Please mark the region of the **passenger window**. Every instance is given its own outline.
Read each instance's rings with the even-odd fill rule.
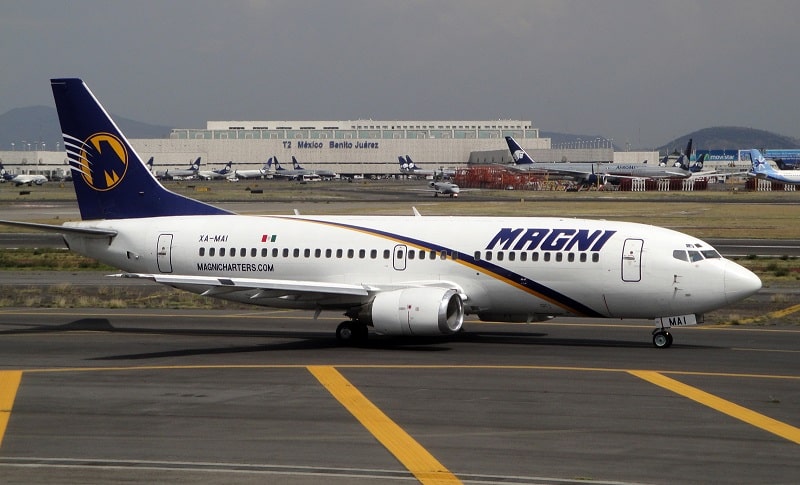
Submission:
[[[543,259],[545,262],[549,262],[551,257],[551,255],[549,252],[545,252],[544,254],[543,252]]]
[[[326,249],[325,253],[325,257],[327,258],[331,258],[332,256],[332,250],[330,249]]]
[[[240,251],[240,257],[245,257],[247,252],[246,248],[241,248]]]
[[[561,262],[563,258],[563,253],[562,253],[559,252],[555,254],[555,257],[556,261]]]
[[[404,259],[404,252],[402,249],[398,249],[396,252],[396,259],[400,260]]]
[[[413,250],[408,250],[408,254],[407,255],[408,259],[412,260],[415,259],[415,251]]]
[[[354,256],[354,250],[352,249],[348,249],[347,254],[347,258],[352,259]]]
[[[596,252],[592,254],[592,262],[599,262],[599,253],[596,253]]]
[[[273,248],[272,253],[272,257],[277,259],[279,252],[278,248]]]
[[[501,251],[500,250],[497,254],[497,259],[498,261],[502,261],[504,258],[504,253]]]
[[[420,251],[419,254],[419,258],[420,260],[424,260],[425,258],[425,251]]]
[[[480,251],[475,251],[474,256],[474,258],[476,261],[481,259],[481,255]]]
[[[261,257],[267,257],[268,253],[268,252],[267,248],[262,248],[261,253]]]
[[[232,257],[236,257],[236,248],[231,248],[230,252],[230,256]]]
[[[383,251],[383,258],[386,259],[390,259],[391,253],[389,249],[387,249]]]
[[[226,250],[225,248],[220,248],[220,250],[219,255],[221,256],[225,256]]]
[[[515,254],[512,250],[512,252],[509,252],[508,257],[509,261],[514,261],[515,259]]]
[[[316,250],[315,248],[315,254],[314,252],[315,258],[320,258],[322,253],[321,254],[321,249],[317,248]]]
[[[673,258],[683,261],[689,262],[688,261],[688,257],[685,250],[673,250]]]
[[[436,259],[437,252],[434,250],[430,250],[429,255],[429,259],[434,260]]]
[[[586,262],[587,260],[587,254],[585,253],[580,253],[580,262]]]
[[[523,252],[520,253],[520,261],[527,261],[527,253],[523,251]]]
[[[376,249],[372,249],[370,252],[370,258],[373,259],[377,259],[377,251]]]
[[[209,248],[209,256],[214,256],[215,254],[215,248],[211,247],[213,248]]]
[[[485,255],[485,259],[488,261],[491,261],[492,259],[492,255],[491,251],[486,251]]]
[[[366,250],[364,249],[360,249],[359,252],[359,257],[360,259],[364,259],[366,256]]]
[[[446,260],[447,256],[447,252],[444,250],[443,249],[440,253],[440,259],[442,260]]]
[[[299,248],[294,248],[292,253],[293,255],[293,257],[298,258],[300,256],[300,252]]]
[[[573,253],[568,253],[568,262],[574,262],[575,258],[575,254]]]
[[[309,258],[311,255],[311,250],[309,248],[305,248],[307,249],[304,249],[304,256],[305,258]]]
[[[288,258],[289,254],[289,250],[288,248],[284,248],[282,252],[282,254],[284,258]]]
[[[539,260],[539,256],[538,252],[533,252],[531,256],[532,256],[532,261],[536,262],[537,261]]]
[[[257,249],[255,248],[251,248],[251,257],[255,258],[257,255]]]
[[[343,254],[343,250],[341,249],[337,249],[336,252],[336,257],[338,258],[342,258]]]
[[[204,247],[200,247],[199,250],[199,256],[204,256],[205,254],[205,249]]]

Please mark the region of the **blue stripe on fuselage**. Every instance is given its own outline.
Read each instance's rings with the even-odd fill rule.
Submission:
[[[451,248],[410,237],[367,227],[329,221],[311,220],[280,216],[265,216],[290,220],[316,223],[360,232],[381,237],[427,250],[446,251],[451,254],[458,253],[458,259],[454,261],[480,270],[489,276],[502,280],[535,296],[546,300],[572,313],[589,317],[605,318],[603,314],[557,291],[520,274],[498,265],[484,260],[476,259],[471,255],[456,251]]]

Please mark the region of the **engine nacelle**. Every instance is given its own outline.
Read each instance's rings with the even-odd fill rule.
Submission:
[[[460,330],[463,324],[464,316],[464,308],[462,300],[457,290],[437,287],[419,287],[383,292],[376,295],[367,312],[368,318],[377,332],[387,335],[403,335],[426,336],[445,335],[454,333]]]

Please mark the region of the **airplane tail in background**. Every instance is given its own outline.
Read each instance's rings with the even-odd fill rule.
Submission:
[[[419,168],[413,161],[408,154],[405,157],[407,169],[408,170],[412,171],[419,170]]]
[[[278,157],[273,157],[273,161],[275,168],[276,171],[280,171],[285,170],[280,164],[277,158]]]
[[[406,171],[409,169],[407,160],[402,156],[398,156],[398,158],[400,166],[401,171]]]
[[[527,165],[535,163],[535,162],[520,145],[516,142],[514,138],[510,136],[505,136],[508,146],[513,158],[515,165]]]
[[[293,155],[292,158],[293,168],[296,170],[304,170],[303,167],[301,167],[299,163]]]
[[[198,171],[200,167],[201,163],[201,157],[199,157],[190,165],[189,169],[194,171]]]
[[[273,157],[269,157],[262,168],[265,171],[270,171],[273,163]]]
[[[775,169],[768,163],[759,150],[755,149],[751,149],[750,154],[752,166],[752,172],[757,175],[760,174],[774,173]]]
[[[51,79],[51,85],[61,127],[82,219],[119,219],[181,215],[202,215],[229,214],[229,212],[167,190],[157,181],[114,122],[83,81],[75,78]]]

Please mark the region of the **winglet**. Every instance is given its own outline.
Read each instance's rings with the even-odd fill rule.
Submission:
[[[117,126],[83,81],[75,78],[51,79],[51,84],[70,167],[74,174],[73,181],[82,219],[119,219],[184,215],[230,214],[230,212],[169,191],[158,182]]]

